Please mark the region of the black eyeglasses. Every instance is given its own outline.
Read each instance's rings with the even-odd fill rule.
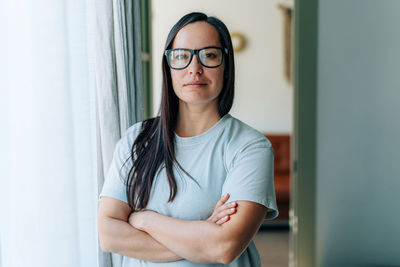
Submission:
[[[221,47],[207,47],[199,49],[188,49],[182,48],[172,49],[166,50],[164,54],[165,54],[168,64],[171,69],[180,70],[185,68],[189,65],[192,60],[194,54],[196,55],[199,63],[205,67],[210,68],[215,68],[221,65],[223,61],[223,57],[224,53],[228,54],[228,49]]]

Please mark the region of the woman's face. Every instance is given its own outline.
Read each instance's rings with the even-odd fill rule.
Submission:
[[[222,89],[225,63],[215,68],[207,68],[199,63],[196,55],[193,55],[191,62],[186,68],[179,70],[171,69],[172,84],[175,93],[180,100],[180,104],[211,106],[215,105],[216,108],[218,104],[218,96]],[[197,49],[212,46],[221,47],[217,30],[211,25],[203,21],[193,23],[189,24],[182,28],[176,35],[172,45],[172,49],[178,48]]]

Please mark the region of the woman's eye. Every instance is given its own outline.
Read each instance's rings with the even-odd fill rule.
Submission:
[[[184,54],[178,54],[174,56],[174,59],[177,60],[182,60],[187,58],[188,57]]]
[[[206,53],[205,56],[207,58],[211,58],[212,59],[217,57],[218,56],[214,53],[213,53],[209,52],[211,53]]]

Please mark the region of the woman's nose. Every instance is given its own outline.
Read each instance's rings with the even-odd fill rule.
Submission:
[[[201,74],[203,71],[203,67],[198,60],[197,56],[195,55],[194,54],[191,62],[188,67],[188,69],[189,73],[193,75],[194,74]]]

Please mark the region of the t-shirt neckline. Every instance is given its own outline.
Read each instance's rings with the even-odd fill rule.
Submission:
[[[225,123],[231,116],[230,114],[226,114],[215,124],[212,127],[206,131],[198,135],[190,137],[181,137],[174,133],[175,137],[175,141],[177,145],[185,145],[183,146],[198,144],[207,140],[211,137],[215,137],[215,133],[216,135],[223,127]]]

